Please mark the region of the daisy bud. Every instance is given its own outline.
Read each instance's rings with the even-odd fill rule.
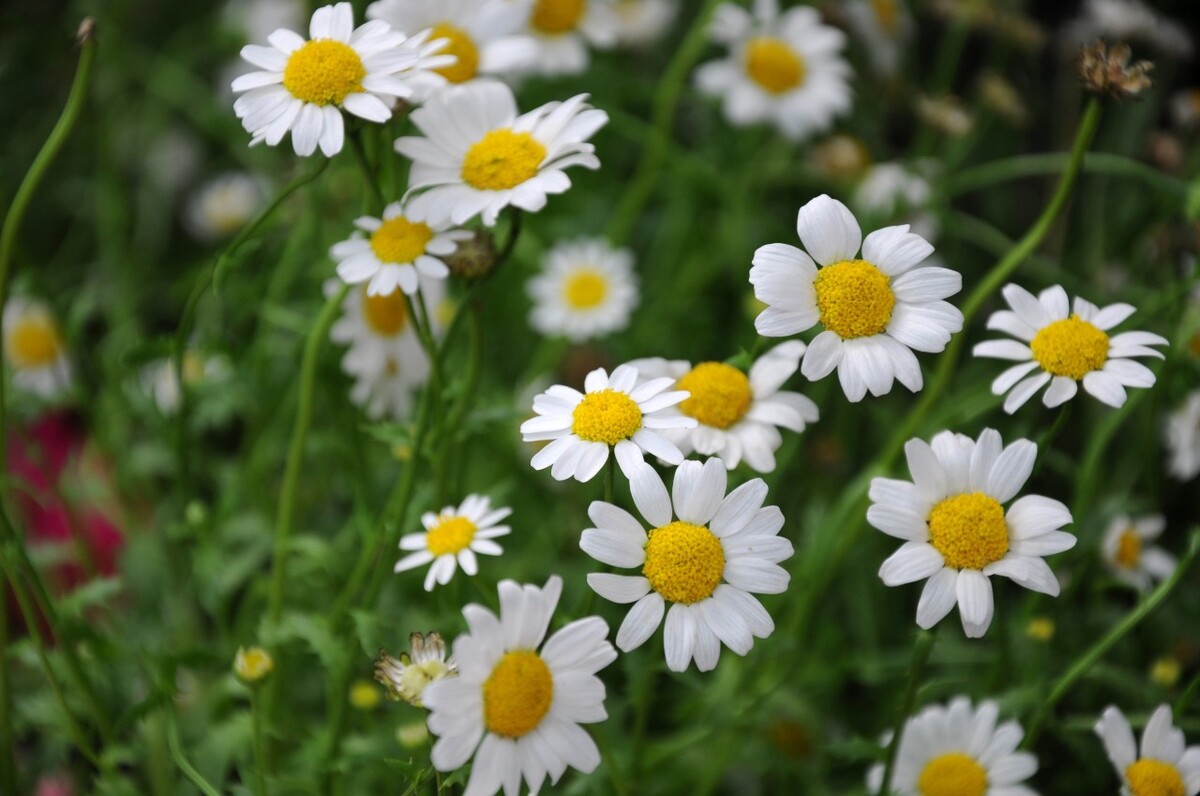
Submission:
[[[1026,627],[1026,633],[1027,637],[1034,641],[1041,642],[1046,642],[1052,639],[1056,630],[1056,626],[1054,620],[1048,617],[1042,616],[1036,616],[1031,619]]]
[[[1109,48],[1104,42],[1099,40],[1083,49],[1080,60],[1080,75],[1085,88],[1091,92],[1120,100],[1132,98],[1151,86],[1149,73],[1153,68],[1153,63],[1144,60],[1129,64],[1131,52],[1128,44],[1118,43]]]
[[[380,692],[376,685],[369,681],[360,679],[354,682],[350,689],[348,697],[352,706],[363,711],[370,711],[377,707],[381,700]]]
[[[239,648],[235,660],[233,668],[237,676],[247,685],[254,685],[266,677],[273,669],[273,659],[265,649],[257,647]]]
[[[472,280],[486,277],[495,265],[497,258],[494,234],[485,230],[477,230],[473,237],[460,242],[454,254],[447,258],[446,263],[452,274],[463,279]]]
[[[446,677],[457,675],[457,667],[453,657],[446,659],[446,646],[439,633],[411,633],[410,638],[411,653],[402,653],[399,658],[393,658],[382,649],[376,664],[375,679],[386,688],[390,699],[398,701],[402,700],[416,707],[423,707],[422,696],[428,685]]]
[[[424,720],[421,720],[408,723],[397,728],[395,735],[398,743],[403,747],[407,749],[413,749],[425,745],[429,739],[429,734],[428,729]]]
[[[1154,661],[1149,671],[1149,678],[1154,684],[1166,689],[1171,689],[1178,683],[1181,673],[1181,664],[1175,657],[1168,655]]]

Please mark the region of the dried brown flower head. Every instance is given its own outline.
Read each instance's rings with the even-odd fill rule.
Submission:
[[[1099,40],[1083,49],[1080,61],[1080,75],[1086,89],[1094,93],[1106,95],[1115,99],[1127,99],[1138,95],[1152,84],[1149,75],[1154,66],[1151,62],[1143,60],[1130,64],[1131,51],[1126,43],[1118,43],[1110,46]]]

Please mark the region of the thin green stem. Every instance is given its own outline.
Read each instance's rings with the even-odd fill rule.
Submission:
[[[366,178],[366,182],[378,211],[382,211],[386,203],[379,181],[379,177],[369,162],[363,140],[363,128],[359,127],[350,134],[351,149],[358,163]]]
[[[258,695],[258,688],[252,686],[250,696],[250,707],[252,723],[252,748],[254,770],[255,790],[256,796],[267,796],[266,771],[267,758],[263,741],[262,720],[261,714],[262,710],[261,700]]]
[[[11,698],[12,694],[8,656],[9,638],[9,613],[6,606],[0,613],[0,792],[9,793],[19,793],[17,771],[14,754],[15,740],[12,721]],[[0,581],[0,594],[6,594],[9,579],[6,574]]]
[[[1181,717],[1185,715],[1193,700],[1200,691],[1200,673],[1198,673],[1189,683],[1177,700],[1174,707],[1174,716]]]
[[[924,671],[936,639],[936,627],[934,631],[919,631],[914,647],[903,698],[891,738],[888,744],[883,778],[877,791],[877,796],[884,796],[888,793],[894,770],[897,754],[909,716],[912,714],[917,692],[923,677]]]
[[[221,796],[220,791],[208,782],[190,763],[185,756],[181,747],[175,718],[172,712],[169,718],[167,733],[168,748],[177,766],[192,783],[206,796]]]
[[[1071,153],[1043,153],[1015,156],[965,169],[949,177],[943,187],[947,196],[951,197],[993,186],[999,183],[1035,176],[1059,173],[1065,168],[1071,157]],[[1183,202],[1187,194],[1187,184],[1134,159],[1110,153],[1089,153],[1084,158],[1082,169],[1084,173],[1117,176],[1140,181],[1159,192]]]
[[[604,501],[611,504],[613,501],[615,482],[616,456],[610,453],[605,466],[605,476]]]

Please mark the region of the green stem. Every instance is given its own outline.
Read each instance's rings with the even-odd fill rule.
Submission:
[[[188,779],[206,796],[221,796],[220,792],[205,779],[190,763],[184,755],[179,740],[175,717],[171,714],[167,730],[167,738],[169,750],[176,764]]]
[[[465,421],[477,395],[481,375],[483,354],[482,305],[480,299],[471,300],[467,313],[469,317],[469,346],[466,370],[453,406],[445,422],[445,427],[450,437],[442,441],[435,464],[437,502],[440,506],[445,498],[447,472],[451,456],[461,439]]]
[[[378,176],[370,164],[362,138],[363,134],[363,128],[359,127],[351,133],[349,137],[351,144],[351,149],[358,163],[366,178],[366,182],[379,212],[385,207],[386,201],[380,186]]]
[[[888,793],[894,770],[897,754],[908,719],[912,713],[918,689],[927,663],[936,639],[936,627],[934,631],[919,631],[914,647],[906,685],[900,709],[888,747],[883,777],[876,796],[884,796]]]
[[[256,796],[267,796],[266,773],[267,760],[263,743],[262,720],[261,713],[262,709],[261,700],[258,695],[258,688],[252,686],[250,697],[250,706],[252,722],[252,749],[254,769],[255,790]]]
[[[8,656],[9,640],[9,612],[6,605],[0,608],[0,793],[18,793],[17,768],[14,755],[15,739],[12,722],[11,698],[12,694]],[[6,595],[9,579],[6,575],[0,582],[0,594]]]
[[[1174,716],[1181,717],[1185,715],[1197,693],[1200,693],[1200,673],[1198,673],[1190,682],[1181,694],[1177,700],[1174,707]]]
[[[1006,158],[963,170],[949,177],[943,188],[947,196],[951,197],[989,187],[999,183],[1029,177],[1060,173],[1069,162],[1072,153],[1037,153]],[[1187,197],[1187,187],[1185,183],[1131,158],[1109,153],[1090,153],[1085,156],[1082,168],[1085,173],[1110,175],[1141,181],[1163,194],[1169,195],[1181,202]]]
[[[614,453],[610,452],[605,468],[605,476],[604,501],[611,504],[613,501],[615,481],[616,458]]]

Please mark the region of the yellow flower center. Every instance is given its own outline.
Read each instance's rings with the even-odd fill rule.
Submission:
[[[505,128],[491,131],[469,149],[464,159],[461,175],[466,183],[479,190],[499,190],[510,189],[530,179],[537,174],[539,166],[547,155],[546,148],[530,134]]]
[[[1133,530],[1129,529],[1121,534],[1115,556],[1116,563],[1126,569],[1136,568],[1140,560],[1142,541],[1141,537]]]
[[[456,515],[441,517],[439,524],[429,531],[426,536],[427,550],[436,556],[447,554],[455,554],[468,547],[478,527],[467,518]]]
[[[625,393],[611,389],[605,389],[597,392],[587,393],[573,411],[572,432],[584,440],[591,442],[603,442],[611,446],[631,437],[642,427],[642,413],[636,402]]]
[[[726,429],[738,422],[749,409],[753,397],[748,378],[742,371],[727,364],[715,362],[705,362],[699,364],[677,381],[676,389],[689,391],[691,396],[680,404],[680,411],[705,425],[722,429]]]
[[[403,216],[398,216],[382,222],[381,226],[371,234],[370,245],[380,262],[401,264],[410,263],[425,252],[425,247],[433,237],[433,232],[428,225],[420,222],[411,222]]]
[[[900,10],[895,0],[870,0],[870,5],[877,20],[884,31],[894,37],[898,32],[900,21]]]
[[[235,671],[239,677],[248,682],[255,682],[262,679],[273,670],[273,659],[265,649],[257,647],[252,647],[248,649],[240,648],[235,658]]]
[[[366,323],[373,331],[382,336],[394,336],[400,333],[408,324],[408,314],[402,292],[398,290],[386,295],[367,295],[365,285],[363,291],[363,303],[362,310]]]
[[[1026,633],[1029,638],[1036,641],[1043,642],[1051,640],[1055,634],[1056,628],[1054,620],[1043,616],[1038,616],[1031,619],[1026,628]]]
[[[768,92],[775,94],[782,94],[802,84],[806,75],[805,60],[786,43],[778,38],[767,36],[762,36],[750,39],[745,50],[745,66],[747,73],[755,83]]]
[[[1008,531],[1003,508],[996,500],[982,493],[977,492],[956,495],[943,500],[933,507],[928,518],[930,542],[944,557],[946,566],[956,569],[980,569],[993,562],[1000,560],[1009,551]]]
[[[507,652],[493,670],[483,686],[484,715],[487,729],[494,734],[510,738],[518,738],[535,729],[551,707],[554,691],[553,677],[548,667],[536,652],[525,650]]]
[[[357,680],[352,686],[349,693],[349,701],[356,708],[360,710],[371,710],[378,706],[381,700],[381,694],[377,686],[367,680]]]
[[[965,754],[957,752],[949,752],[934,758],[927,763],[918,778],[917,789],[920,796],[983,796],[987,791],[988,782],[986,770],[973,758]]]
[[[1078,380],[1083,378],[1087,373],[1100,369],[1108,358],[1109,336],[1090,322],[1073,315],[1068,318],[1055,321],[1042,328],[1035,336],[1030,344],[1034,357],[1044,370],[1056,376],[1063,376]]]
[[[531,22],[532,26],[539,31],[549,34],[562,34],[575,28],[587,9],[587,0],[537,0],[532,13]]]
[[[22,318],[14,325],[5,341],[9,357],[17,368],[34,368],[48,366],[60,357],[61,343],[56,325],[50,317],[39,314],[32,314],[28,317]]]
[[[185,384],[195,384],[201,382],[205,375],[205,365],[201,357],[195,351],[188,351],[184,352],[182,366],[182,376]]]
[[[870,262],[855,259],[837,262],[820,269],[814,283],[821,323],[844,339],[849,339],[880,334],[887,328],[895,303],[895,296],[890,287],[890,279]]]
[[[1184,780],[1176,767],[1168,763],[1154,759],[1141,759],[1130,765],[1125,772],[1126,781],[1134,796],[1185,796],[1186,792]]]
[[[563,298],[567,305],[573,309],[582,310],[594,308],[602,303],[608,293],[608,284],[606,278],[595,269],[585,267],[578,269],[566,279],[563,289]]]
[[[290,55],[284,69],[283,86],[297,99],[320,106],[333,104],[340,105],[348,94],[363,92],[362,81],[367,72],[357,52],[344,42],[328,39],[316,39],[308,42]]]
[[[417,706],[421,706],[421,696],[428,685],[450,675],[450,667],[444,660],[435,657],[416,663],[409,662],[401,668],[397,690],[403,699],[412,701]]]
[[[676,520],[668,525],[651,530],[645,550],[644,576],[649,580],[651,587],[666,600],[690,604],[710,597],[722,578],[725,564],[725,556],[720,542],[708,528]]]
[[[479,60],[479,52],[472,38],[464,30],[445,22],[434,25],[430,39],[444,38],[448,40],[446,45],[437,53],[453,55],[457,58],[456,63],[433,70],[454,84],[469,81],[477,75]]]

